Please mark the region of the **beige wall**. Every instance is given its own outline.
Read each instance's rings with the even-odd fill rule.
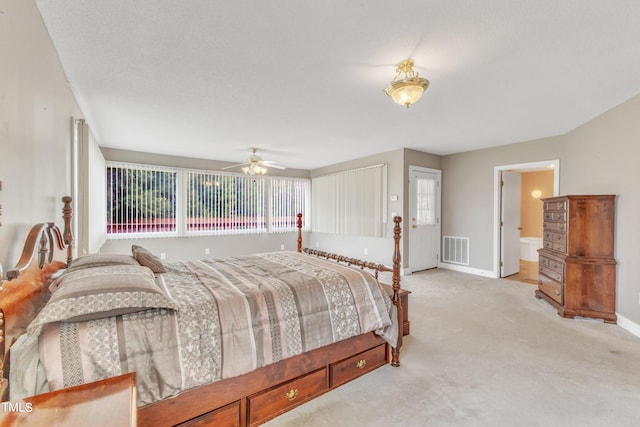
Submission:
[[[562,136],[461,153],[443,157],[443,234],[456,236],[471,237],[470,267],[491,272],[495,268],[493,259],[495,230],[494,209],[494,167],[498,166],[556,159],[560,160],[560,194],[617,194],[615,248],[615,256],[618,261],[617,310],[621,315],[636,323],[640,323],[640,307],[638,303],[640,292],[640,265],[637,261],[640,256],[640,196],[636,185],[640,180],[640,170],[635,164],[640,154],[640,120],[640,94],[570,132]]]
[[[549,170],[545,171],[525,172],[521,174],[521,202],[520,217],[521,215],[520,225],[522,228],[520,235],[522,237],[542,237],[543,221],[543,212],[541,198],[553,196],[554,182],[554,172]],[[531,193],[535,191],[539,191],[540,195],[536,197]]]
[[[13,266],[17,260],[25,237],[31,225],[44,220],[61,221],[61,197],[70,194],[70,151],[72,134],[71,117],[81,117],[80,111],[36,6],[34,0],[0,0],[0,177],[4,187],[0,195],[2,211],[0,234],[0,263],[7,269]]]
[[[559,137],[510,145],[449,155],[442,157],[442,235],[470,238],[469,256],[470,268],[485,271],[494,271],[494,240],[496,223],[494,217],[494,168],[500,166],[559,159],[562,168],[563,156]]]

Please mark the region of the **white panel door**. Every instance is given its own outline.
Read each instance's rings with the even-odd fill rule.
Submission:
[[[501,204],[501,277],[505,277],[519,272],[520,268],[520,216],[521,194],[521,176],[518,172],[502,171]]]
[[[409,270],[418,271],[438,267],[440,232],[440,181],[441,171],[437,170],[415,167],[410,167],[409,174],[409,238]]]

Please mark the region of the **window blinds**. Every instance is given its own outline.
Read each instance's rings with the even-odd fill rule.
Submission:
[[[373,166],[326,175],[312,179],[312,201],[313,231],[326,233],[375,237],[384,237],[386,214],[387,164]]]
[[[108,162],[107,169],[107,233],[110,238],[134,237],[143,234],[147,236],[254,233],[295,231],[297,226],[297,213],[303,213],[304,228],[307,229],[310,198],[310,180],[305,178],[262,176],[258,177],[229,173],[122,163]]]
[[[176,211],[176,205],[177,193],[176,188],[177,172],[176,168],[165,168],[154,166],[108,162],[107,167],[107,235],[127,235],[147,233],[160,234],[175,234],[177,230]]]
[[[206,172],[195,173],[187,171],[187,189],[186,193],[187,209],[187,231],[218,231],[254,233],[266,231],[265,198],[265,179],[261,177],[255,177],[219,174]]]

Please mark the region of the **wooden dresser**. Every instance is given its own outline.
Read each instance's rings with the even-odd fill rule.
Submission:
[[[580,196],[563,196],[543,199],[543,248],[539,250],[539,272],[538,289],[535,293],[536,297],[544,299],[557,309],[560,316],[571,318],[578,316],[600,318],[609,323],[616,323],[615,305],[616,301],[616,262],[613,257],[614,243],[615,195],[582,195]]]

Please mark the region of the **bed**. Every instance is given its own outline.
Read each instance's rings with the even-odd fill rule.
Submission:
[[[139,425],[256,425],[385,364],[399,366],[403,312],[400,294],[400,217],[395,217],[393,268],[333,254],[302,248],[302,217],[298,216],[298,251],[180,262],[164,263],[143,247],[132,245],[132,255],[95,256],[72,259],[70,224],[72,199],[65,197],[63,210],[64,226],[62,230],[53,223],[38,224],[31,229],[17,267],[9,272],[0,292],[1,336],[3,360],[3,400],[18,396],[64,388],[112,377],[128,372],[136,372]],[[392,272],[390,296],[377,281],[379,271]]]

